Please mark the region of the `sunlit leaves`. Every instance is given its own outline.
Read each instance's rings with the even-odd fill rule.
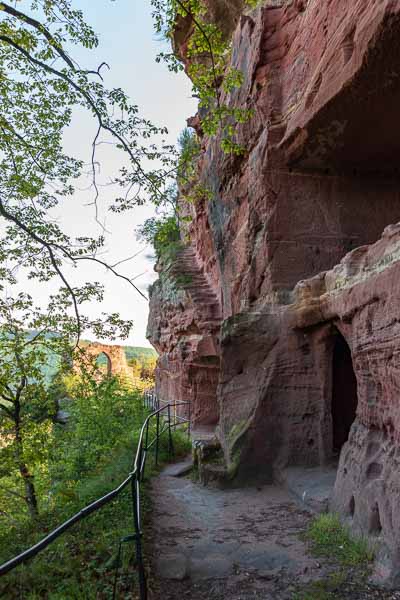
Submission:
[[[193,95],[198,97],[201,111],[201,124],[204,133],[209,136],[220,136],[222,150],[227,153],[242,154],[244,150],[236,140],[236,125],[248,120],[252,114],[250,110],[231,106],[229,95],[233,90],[240,87],[243,82],[243,73],[229,65],[230,53],[230,42],[216,24],[208,20],[206,3],[202,0],[152,0],[154,20],[156,31],[172,39],[178,18],[191,19],[192,23],[191,31],[185,52],[187,59],[186,69],[193,84]],[[162,53],[158,58],[166,61],[171,71],[177,72],[182,67],[178,57],[173,53]]]
[[[65,265],[79,266],[83,260],[97,260],[99,251],[105,248],[104,236],[83,235],[78,239],[66,234],[53,216],[55,209],[64,210],[75,198],[78,181],[89,178],[84,204],[93,206],[93,221],[108,210],[122,212],[152,199],[158,202],[162,200],[176,166],[177,153],[160,139],[168,132],[140,116],[138,107],[121,88],[108,89],[103,79],[109,69],[106,63],[92,69],[85,69],[68,54],[75,44],[91,49],[97,46],[98,40],[94,30],[85,22],[82,11],[77,9],[75,0],[21,0],[15,4],[4,2],[0,4],[0,127],[0,214],[9,225],[4,228],[0,240],[0,272],[5,278],[4,284],[14,284],[19,273],[24,272],[26,278],[46,282],[58,277],[61,284],[60,293],[65,299],[65,310],[75,311],[75,317],[79,319],[78,336],[83,330],[83,323],[90,324],[84,316],[78,317],[82,302],[99,301],[102,297],[102,287],[95,283],[89,283],[79,288],[67,281],[63,273]],[[79,139],[79,146],[86,149],[86,155],[91,157],[91,164],[86,164],[80,157],[66,155],[64,148],[64,133],[73,123],[73,118],[79,111],[92,117],[96,132],[95,138]],[[99,175],[98,146],[103,143],[111,145],[120,155],[120,168],[108,177],[107,187],[114,186],[116,198],[114,203],[104,202]],[[100,320],[95,322],[96,334],[101,335]],[[113,332],[117,322],[114,318]]]

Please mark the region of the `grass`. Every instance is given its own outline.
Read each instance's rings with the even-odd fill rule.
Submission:
[[[319,516],[312,522],[308,531],[306,537],[311,543],[311,549],[314,555],[330,558],[337,561],[340,565],[349,567],[365,565],[373,560],[373,553],[370,549],[366,540],[353,538],[350,534],[347,528],[342,525],[339,518],[336,514],[324,514]]]
[[[131,497],[127,488],[118,498],[75,526],[27,564],[19,567],[0,580],[0,597],[10,600],[108,600],[112,594],[119,539],[133,533]],[[75,495],[79,500],[51,513],[43,514],[36,526],[21,527],[14,530],[12,537],[0,539],[0,563],[36,542],[79,509],[113,489],[130,472],[132,461],[132,443],[122,443],[112,454],[100,472],[80,483]],[[123,545],[123,557],[118,584],[118,598],[126,600],[136,600],[138,596],[133,541]],[[148,479],[158,471],[149,458],[147,475],[143,487],[143,508],[145,513],[149,506]],[[177,456],[185,454],[188,448],[187,438],[178,432],[174,434],[174,448]],[[161,444],[161,461],[167,461],[167,437]]]
[[[346,592],[350,581],[353,585],[355,581],[360,582],[360,590],[368,575],[370,564],[373,559],[373,554],[366,540],[353,538],[347,528],[341,524],[339,517],[335,514],[322,514],[314,519],[304,537],[309,541],[313,555],[317,557],[329,559],[329,569],[334,569],[323,578],[310,582],[296,592],[292,600],[340,600]]]
[[[304,590],[295,594],[293,600],[339,600],[338,591],[340,594],[340,589],[347,579],[347,573],[342,569],[327,576],[326,578],[309,583]]]

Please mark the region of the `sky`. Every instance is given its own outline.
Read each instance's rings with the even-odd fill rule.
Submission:
[[[99,38],[99,46],[94,51],[72,48],[72,56],[85,68],[95,68],[104,61],[111,67],[102,71],[107,87],[122,87],[130,98],[131,102],[139,106],[141,115],[158,125],[167,127],[169,131],[168,142],[175,143],[179,134],[186,125],[186,118],[196,113],[196,103],[191,94],[191,84],[184,74],[170,73],[166,65],[155,61],[157,54],[165,49],[165,43],[154,33],[151,15],[150,0],[75,0],[75,6],[83,10],[85,19],[95,30]],[[145,219],[153,214],[152,208],[144,205],[124,214],[102,213],[107,231],[107,253],[100,258],[112,264],[140,252],[135,259],[120,266],[119,271],[129,277],[137,277],[135,283],[147,296],[147,288],[156,278],[151,248],[145,248],[135,235],[135,230]],[[150,346],[145,337],[148,314],[148,303],[127,283],[105,272],[102,268],[89,263],[85,268],[70,273],[76,283],[94,280],[104,283],[106,290],[102,306],[93,306],[85,311],[95,318],[100,312],[119,312],[123,318],[134,320],[134,325],[130,337],[121,343],[142,346]],[[94,218],[93,207],[89,206],[93,192],[86,189],[86,182],[80,182],[81,190],[76,193],[72,201],[54,216],[70,235],[97,235],[101,232]],[[64,141],[66,152],[89,162],[91,146],[95,124],[90,116],[82,112],[74,115],[73,126],[65,134]],[[104,144],[99,150],[102,166],[100,181],[107,182],[107,168],[115,174],[121,157]],[[33,296],[44,301],[49,290],[30,282],[23,282]],[[111,190],[102,187],[102,195],[112,194]]]

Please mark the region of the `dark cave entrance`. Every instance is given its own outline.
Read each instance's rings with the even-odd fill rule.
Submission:
[[[354,370],[350,348],[342,335],[339,332],[336,337],[333,352],[332,379],[332,430],[333,454],[338,456],[343,445],[348,439],[351,427],[356,417],[358,399],[357,392],[357,382]]]

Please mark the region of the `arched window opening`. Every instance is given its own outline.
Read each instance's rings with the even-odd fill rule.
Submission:
[[[98,370],[102,372],[105,376],[110,377],[112,373],[112,365],[110,357],[104,352],[102,352],[97,356],[96,361],[96,366]]]
[[[339,332],[336,337],[333,353],[332,388],[332,414],[333,452],[335,455],[339,454],[344,444],[348,439],[351,427],[356,417],[358,399],[357,394],[357,382],[354,370],[350,348],[342,335]]]

